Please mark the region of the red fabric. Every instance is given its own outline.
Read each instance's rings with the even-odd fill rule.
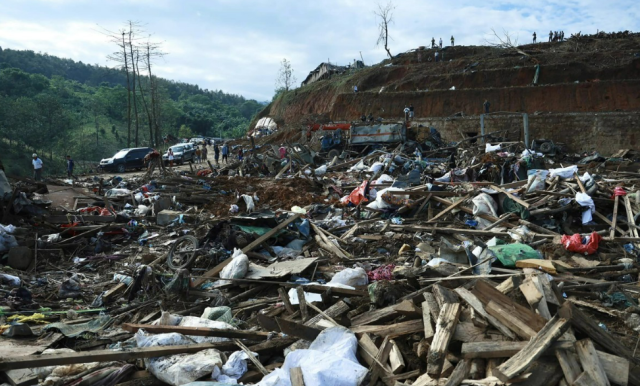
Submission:
[[[62,224],[61,223],[60,228],[72,228],[79,225],[79,222],[73,222],[75,223],[67,224]],[[69,235],[74,236],[78,234],[76,231],[70,230],[72,231],[67,232]]]
[[[585,244],[582,243],[582,236],[579,234],[575,234],[571,236],[563,235],[561,241],[566,250],[573,252],[579,253],[583,253],[586,255],[594,254],[597,251],[599,243],[602,239],[602,238],[598,233],[594,232],[589,236],[589,241]]]
[[[211,169],[205,169],[197,172],[197,176],[203,177],[201,176],[206,176],[212,173]]]
[[[623,196],[627,195],[627,192],[621,187],[615,187],[613,194],[611,197],[612,199],[616,197],[617,196]]]
[[[388,265],[384,265],[378,268],[367,273],[369,281],[388,280],[393,280],[393,271],[396,265],[390,264]]]
[[[100,216],[109,216],[112,214],[105,208],[100,207],[96,206],[92,206],[94,207],[88,207],[79,209],[78,212],[82,213],[91,214],[95,213],[96,214]]]
[[[346,201],[352,203],[353,205],[357,205],[361,203],[362,202],[367,202],[368,200],[365,196],[364,194],[366,186],[368,181],[365,180],[360,186],[353,190],[351,194],[348,196]]]

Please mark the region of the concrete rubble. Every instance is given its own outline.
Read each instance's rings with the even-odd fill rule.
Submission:
[[[371,146],[331,153],[321,150],[321,130],[312,134],[283,132],[234,143],[251,151],[225,165],[203,164],[142,174],[83,176],[77,182],[56,178],[43,183],[0,176],[3,196],[0,217],[0,373],[9,385],[217,385],[240,384],[279,385],[528,385],[640,385],[640,358],[636,353],[640,328],[639,250],[640,177],[637,151],[622,150],[615,154],[573,154],[558,147],[544,153],[494,133],[453,142],[432,129],[425,141]]]

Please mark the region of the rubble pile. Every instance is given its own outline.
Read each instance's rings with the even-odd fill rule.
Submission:
[[[449,144],[433,129],[429,140],[334,153],[317,152],[313,143],[251,146],[243,157],[223,165],[203,164],[178,171],[159,169],[151,173],[89,176],[76,181],[52,178],[45,183],[8,179],[0,170],[0,373],[9,385],[200,385],[256,384],[265,386],[354,385],[640,385],[640,357],[636,354],[640,334],[639,250],[640,183],[636,152],[625,149],[608,157],[599,154],[541,153],[519,142],[480,136]]]

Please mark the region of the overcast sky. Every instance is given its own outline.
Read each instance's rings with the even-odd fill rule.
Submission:
[[[142,22],[154,40],[163,42],[167,56],[156,66],[156,74],[171,79],[198,84],[203,88],[218,89],[262,101],[271,99],[280,62],[285,57],[291,62],[299,83],[320,63],[328,60],[337,64],[347,64],[362,55],[366,64],[377,63],[385,57],[384,49],[375,47],[378,32],[374,15],[375,1],[363,0],[117,0],[0,0],[0,46],[4,48],[27,49],[89,63],[114,66],[105,59],[115,48],[100,31],[104,29],[117,30],[129,19]],[[534,30],[541,39],[550,30],[564,30],[567,37],[574,32],[595,33],[597,29],[607,31],[640,30],[640,7],[637,0],[498,0],[494,1],[462,0],[395,0],[394,23],[390,28],[390,48],[393,55],[429,43],[432,37],[448,43],[451,35],[455,36],[457,45],[476,45],[484,43],[492,29],[508,31],[523,43],[529,41]]]

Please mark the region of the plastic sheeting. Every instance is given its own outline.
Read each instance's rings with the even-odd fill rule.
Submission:
[[[545,189],[545,181],[549,173],[547,170],[532,169],[527,171],[528,177],[528,182],[529,188],[527,192],[539,191]]]
[[[588,194],[584,193],[578,192],[575,197],[576,202],[581,206],[586,208],[582,214],[582,223],[583,225],[587,224],[593,220],[592,214],[595,212],[595,204],[592,198]]]
[[[491,215],[498,218],[497,209],[498,209],[496,201],[492,197],[486,193],[481,193],[472,199],[472,202],[474,206],[473,211],[473,215],[477,215],[482,214]]]
[[[335,274],[331,280],[328,284],[329,285],[341,284],[353,287],[367,285],[368,283],[368,276],[365,270],[360,267],[355,268],[347,268]]]
[[[218,350],[212,349],[207,349],[194,354],[179,354],[154,358],[145,359],[145,364],[149,372],[162,381],[175,386],[183,385],[194,381],[204,376],[212,374],[219,375],[223,362],[223,356]],[[143,330],[139,330],[135,335],[135,339],[138,347],[170,346],[177,345],[193,344],[193,341],[185,336],[177,333],[172,333],[152,335],[146,335]]]
[[[301,367],[305,385],[358,386],[366,375],[369,370],[360,365],[356,357],[357,341],[355,335],[344,327],[332,327],[321,332],[308,349],[302,349],[291,352],[286,358],[282,368],[276,370],[264,377],[258,385],[263,386],[291,386],[290,375],[290,368]]]

